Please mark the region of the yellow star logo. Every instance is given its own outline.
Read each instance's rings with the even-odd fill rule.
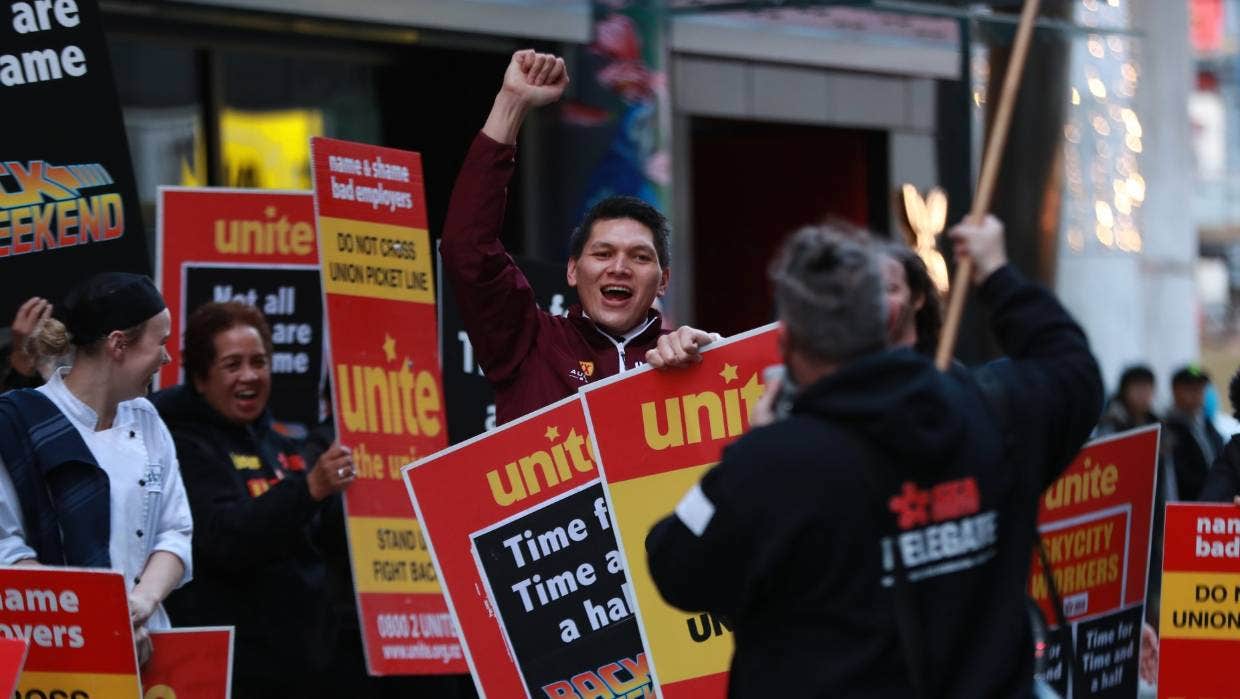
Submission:
[[[558,427],[554,426],[549,426],[546,431],[544,435],[546,439],[550,442],[556,441],[559,437]]]
[[[733,381],[738,379],[737,371],[738,367],[737,366],[725,363],[724,369],[719,374],[725,381],[725,383],[730,383]]]
[[[382,345],[383,350],[387,361],[395,361],[397,357],[396,352],[396,342],[394,338],[385,333],[385,340]]]

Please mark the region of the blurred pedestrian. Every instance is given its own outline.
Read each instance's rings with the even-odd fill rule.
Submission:
[[[1139,427],[1158,423],[1159,419],[1152,409],[1155,389],[1155,377],[1153,371],[1146,365],[1134,365],[1128,367],[1122,372],[1116,393],[1108,402],[1097,428],[1097,434],[1100,436],[1122,432]]]
[[[893,347],[911,347],[921,354],[932,357],[937,347],[942,323],[942,305],[938,290],[935,286],[924,262],[915,251],[905,245],[894,243],[878,243],[881,256],[880,261],[887,298],[889,322],[889,344]]]
[[[1240,435],[1234,435],[1227,443],[1211,466],[1199,495],[1199,500],[1215,502],[1230,502],[1235,501],[1240,505]],[[1240,368],[1229,381],[1229,398],[1237,419],[1240,419]]]
[[[1204,414],[1205,389],[1209,381],[1209,375],[1196,365],[1188,365],[1176,371],[1171,379],[1173,404],[1164,422],[1164,436],[1176,479],[1176,489],[1181,500],[1190,501],[1198,500],[1209,469],[1224,446],[1222,437]]]

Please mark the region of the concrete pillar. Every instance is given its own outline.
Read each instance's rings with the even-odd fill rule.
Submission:
[[[1190,213],[1193,168],[1187,102],[1193,79],[1186,2],[1154,2],[1130,1],[1133,28],[1142,34],[1134,43],[1139,70],[1135,109],[1143,126],[1141,171],[1147,187],[1138,225],[1142,238],[1142,250],[1134,254],[1087,244],[1081,252],[1070,249],[1066,236],[1060,235],[1057,290],[1064,303],[1084,325],[1102,367],[1108,390],[1113,391],[1123,367],[1134,362],[1149,363],[1158,377],[1160,398],[1169,399],[1169,373],[1183,363],[1196,360],[1199,354],[1198,315],[1193,273],[1197,256],[1197,234]]]

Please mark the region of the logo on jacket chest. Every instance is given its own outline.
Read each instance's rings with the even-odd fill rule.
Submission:
[[[588,382],[594,376],[595,370],[595,363],[592,361],[578,360],[578,368],[573,368],[568,371],[569,376],[583,384]]]
[[[246,487],[251,497],[258,497],[264,494],[274,485],[279,482],[279,478],[265,478],[257,477],[246,480]]]
[[[239,471],[261,470],[261,461],[257,455],[252,455],[231,453],[230,456],[235,469]]]

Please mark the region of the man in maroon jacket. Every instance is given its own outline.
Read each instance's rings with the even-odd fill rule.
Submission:
[[[666,291],[670,273],[668,220],[651,206],[633,197],[610,197],[591,209],[571,238],[566,277],[581,298],[565,318],[550,315],[537,307],[533,290],[500,241],[508,183],[515,168],[515,143],[528,110],[558,101],[569,81],[562,58],[525,49],[514,54],[486,123],[469,150],[452,194],[441,243],[444,268],[454,289],[474,352],[496,392],[497,421],[504,423],[570,395],[582,385],[639,366],[642,359],[656,368],[686,366],[700,361],[699,349],[718,337],[686,326],[670,332],[661,329],[661,317],[650,305]]]

